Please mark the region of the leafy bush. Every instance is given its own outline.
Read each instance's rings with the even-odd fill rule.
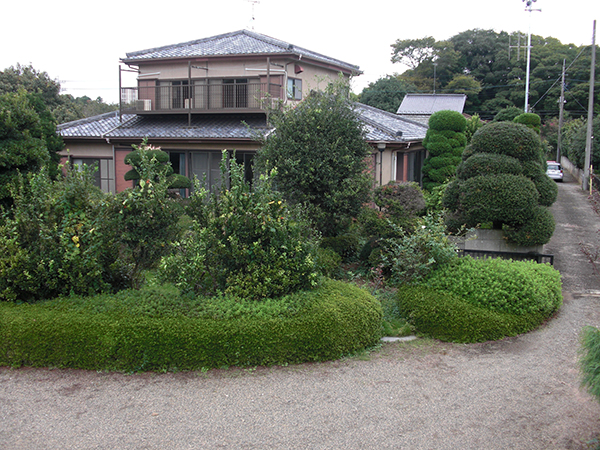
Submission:
[[[493,122],[506,122],[506,121],[510,122],[523,113],[522,109],[515,106],[511,106],[506,108],[501,109],[494,117]]]
[[[504,231],[504,235],[513,242],[522,246],[534,246],[549,242],[555,229],[555,220],[550,210],[541,206],[539,206],[533,209],[533,214],[531,220],[520,226],[514,227],[510,227]]]
[[[537,206],[538,194],[532,181],[526,177],[506,174],[482,176],[471,178],[463,182],[462,205],[466,211],[467,226],[475,226],[480,223],[499,221],[510,224],[521,224],[531,219],[533,209]],[[494,199],[494,205],[490,208],[490,199]]]
[[[508,336],[513,336],[531,330],[541,323],[535,317],[519,316],[512,314],[492,311],[464,300],[459,296],[449,292],[444,292],[423,286],[404,286],[398,292],[398,307],[400,314],[408,320],[419,332],[443,341],[463,343],[470,343],[501,339]]]
[[[64,180],[52,182],[44,170],[21,178],[18,187],[13,191],[14,205],[11,213],[0,226],[0,300],[32,302],[61,295],[78,294],[88,294],[121,288],[125,282],[125,275],[105,232],[103,214],[105,196],[93,184],[91,169],[76,171],[67,168]]]
[[[456,248],[447,238],[445,226],[441,217],[427,214],[421,221],[413,233],[408,233],[402,229],[397,229],[398,238],[390,238],[383,241],[381,255],[385,269],[390,273],[390,284],[395,285],[417,283],[423,280],[432,271],[457,257]]]
[[[426,282],[427,286],[442,292],[447,292],[458,296],[463,300],[479,307],[494,311],[520,315],[532,313],[539,313],[547,317],[556,311],[562,304],[562,299],[560,273],[547,264],[540,264],[530,261],[513,261],[501,259],[474,259],[470,257],[454,259],[450,264],[440,267]]]
[[[68,367],[95,370],[139,371],[194,370],[213,367],[282,364],[335,359],[376,344],[381,336],[381,307],[378,301],[366,292],[354,286],[335,281],[327,280],[317,290],[301,292],[269,302],[240,301],[223,297],[199,300],[191,304],[173,294],[157,291],[127,291],[115,296],[79,298],[75,297],[33,305],[0,304],[0,365]]]
[[[317,250],[317,266],[320,273],[324,276],[331,278],[337,278],[340,274],[340,268],[342,261],[342,257],[331,248],[325,248],[319,247]]]
[[[436,186],[445,183],[455,175],[456,167],[461,162],[461,156],[467,142],[467,139],[465,134],[466,120],[463,115],[455,111],[437,111],[429,118],[429,128],[423,143],[430,155],[425,159],[423,167],[423,185],[426,190],[431,190]]]
[[[524,125],[511,122],[498,122],[491,123],[479,129],[473,136],[470,144],[472,148],[473,153],[491,153],[508,155],[522,161],[536,161],[540,160],[540,142],[539,137],[535,132]]]
[[[579,360],[581,371],[581,385],[600,402],[600,330],[591,326],[587,326],[582,329],[581,336],[581,347],[579,353]]]
[[[198,210],[191,232],[179,242],[175,243],[176,253],[163,259],[159,275],[162,280],[175,283],[182,291],[196,294],[211,295],[225,293],[247,298],[259,299],[279,296],[314,287],[318,278],[316,263],[317,240],[310,227],[291,210],[278,192],[272,189],[270,176],[264,175],[254,185],[252,190],[244,178],[244,168],[233,160],[229,161],[224,150],[221,165],[222,179],[230,178],[230,188],[223,183],[218,193],[210,194],[198,185],[193,196],[202,199],[193,201]]]
[[[407,216],[411,217],[416,215],[423,211],[425,204],[423,192],[417,183],[413,182],[391,182],[385,185],[377,187],[374,192],[374,198],[375,204],[381,208],[384,208],[389,218],[397,220]]]
[[[464,180],[478,176],[498,174],[505,174],[520,175],[524,172],[520,161],[512,157],[505,155],[486,153],[479,153],[473,155],[460,164],[457,169],[457,178]]]
[[[532,113],[523,113],[513,119],[513,122],[522,124],[533,130],[540,135],[541,120],[540,116],[536,114]]]

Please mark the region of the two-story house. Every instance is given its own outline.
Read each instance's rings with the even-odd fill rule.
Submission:
[[[189,42],[128,53],[121,60],[121,71],[135,71],[137,86],[120,86],[121,100],[119,111],[63,124],[57,127],[67,146],[63,155],[75,164],[98,164],[97,183],[104,191],[117,192],[131,186],[131,182],[123,179],[129,167],[124,164],[125,155],[144,138],[169,153],[171,163],[176,173],[207,180],[211,186],[219,183],[219,165],[222,149],[236,150],[238,162],[244,162],[251,177],[251,159],[261,144],[258,135],[273,132],[267,125],[267,107],[277,102],[290,105],[300,102],[312,90],[321,88],[341,75],[346,78],[361,74],[359,67],[300,47],[247,30],[243,30]],[[357,103],[357,108],[367,130],[367,140],[373,147],[374,182],[378,184],[407,177],[405,152],[417,155],[421,162],[425,153],[421,145],[427,127]],[[410,175],[418,182],[421,167]]]

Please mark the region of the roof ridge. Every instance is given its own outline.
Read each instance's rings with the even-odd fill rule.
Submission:
[[[93,116],[87,117],[80,119],[78,119],[60,124],[57,125],[57,129],[64,129],[72,126],[79,125],[96,121],[102,118],[108,118],[112,116],[118,117],[119,110],[115,110],[108,112]]]
[[[414,125],[424,128],[428,128],[427,126],[419,122],[404,118],[397,114],[368,105],[359,102],[355,102],[358,106],[367,109],[369,109],[380,114],[383,114],[395,119]],[[382,125],[379,123],[367,118],[360,118],[367,121],[376,127],[383,131],[390,132],[394,135],[398,131]]]

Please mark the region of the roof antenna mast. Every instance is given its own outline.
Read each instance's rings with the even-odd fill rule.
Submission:
[[[255,6],[256,4],[260,4],[260,1],[258,0],[245,0],[253,5],[252,6],[251,30],[254,31],[255,13]]]
[[[533,3],[537,2],[537,0],[522,0],[526,5],[525,11],[529,13],[529,29],[528,33],[527,54],[526,84],[525,100],[524,105],[524,112],[527,113],[529,109],[528,100],[529,102],[529,93],[530,71],[531,49],[531,12],[536,11],[541,12],[541,9],[534,9],[532,6]]]

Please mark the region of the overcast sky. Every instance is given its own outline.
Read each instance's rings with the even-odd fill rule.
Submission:
[[[371,82],[383,76],[404,71],[405,67],[390,62],[391,46],[396,40],[432,36],[437,40],[443,40],[467,30],[476,28],[510,32],[517,31],[527,32],[530,26],[532,34],[555,37],[565,44],[590,45],[592,41],[593,19],[600,19],[600,0],[538,0],[533,6],[541,11],[528,13],[522,0],[470,1],[431,0],[427,1],[392,0],[347,1],[337,0],[304,0],[297,2],[270,0],[204,0],[169,2],[164,3],[133,0],[106,0],[95,2],[60,0],[53,2],[34,0],[27,2],[6,2],[2,7],[2,24],[0,28],[0,70],[20,63],[48,73],[51,77],[60,81],[64,92],[77,97],[86,95],[94,99],[99,96],[108,102],[118,102],[118,61],[128,52],[189,41],[243,29],[249,29],[359,66],[364,73],[353,81],[353,90],[358,93]],[[596,44],[600,41],[597,23]]]

